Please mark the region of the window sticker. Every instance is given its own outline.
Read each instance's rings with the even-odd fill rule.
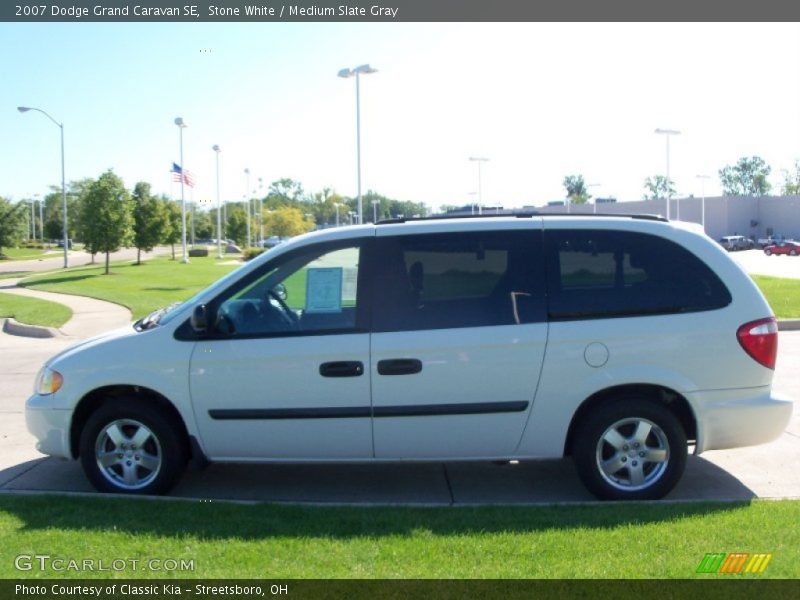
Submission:
[[[307,268],[307,275],[306,304],[305,313],[336,313],[341,312],[342,302],[342,288],[343,270],[340,266],[335,268]]]

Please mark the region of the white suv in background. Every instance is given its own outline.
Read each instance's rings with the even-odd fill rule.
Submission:
[[[572,456],[583,482],[595,496],[608,499],[653,499],[667,494],[681,478],[690,444],[696,452],[769,442],[785,431],[793,403],[774,395],[771,388],[778,338],[773,312],[751,279],[711,239],[689,225],[647,216],[520,215],[491,218],[428,219],[331,229],[294,238],[236,270],[175,309],[156,312],[126,328],[80,343],[48,361],[37,378],[36,393],[27,401],[26,420],[43,453],[81,460],[88,479],[101,491],[163,494],[176,482],[188,460],[224,462],[523,460]]]

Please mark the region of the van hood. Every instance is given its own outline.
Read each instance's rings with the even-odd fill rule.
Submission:
[[[133,322],[131,324],[99,334],[95,336],[76,342],[50,358],[46,361],[45,366],[50,366],[62,359],[84,349],[96,346],[117,339],[139,334],[139,333],[133,326]]]

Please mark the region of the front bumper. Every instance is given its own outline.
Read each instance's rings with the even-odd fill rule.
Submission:
[[[72,410],[51,408],[52,398],[48,396],[34,395],[26,403],[25,417],[27,429],[37,440],[36,449],[40,452],[53,456],[68,458],[72,458],[69,441],[70,437],[69,433],[72,415]]]
[[[710,450],[725,449],[763,444],[777,439],[785,430],[791,418],[795,403],[789,398],[773,393],[770,387],[748,389],[703,391],[687,394],[687,398],[695,410],[698,432],[695,454]]]

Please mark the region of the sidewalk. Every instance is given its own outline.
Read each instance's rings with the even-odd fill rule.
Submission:
[[[73,312],[73,317],[58,330],[65,336],[79,338],[89,337],[132,323],[132,314],[130,310],[120,305],[87,297],[41,291],[18,287],[19,279],[2,279],[0,283],[0,291],[10,293],[52,301],[69,307]]]

